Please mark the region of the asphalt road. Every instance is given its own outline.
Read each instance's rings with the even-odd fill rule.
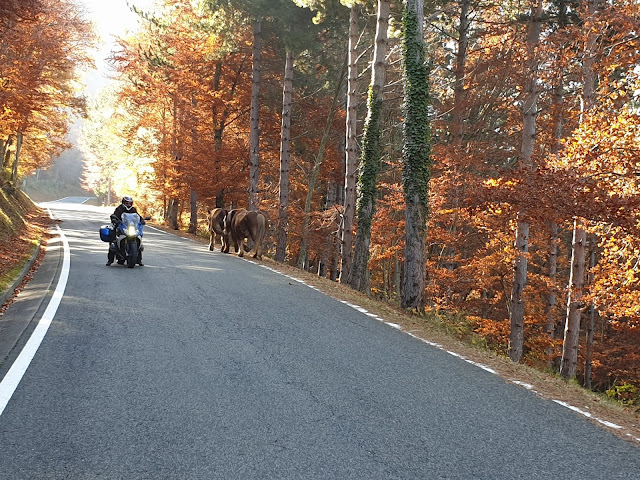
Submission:
[[[0,417],[0,479],[552,479],[640,479],[640,448],[567,409],[418,340],[298,282],[244,259],[207,250],[206,246],[147,228],[145,234],[144,267],[105,266],[107,245],[99,240],[98,227],[108,221],[108,212],[72,204],[50,204],[69,246],[70,268],[64,294],[39,347]],[[35,291],[4,315],[35,319],[0,368],[0,378],[21,359],[18,355],[53,295],[64,264],[62,247],[47,253],[41,275],[48,274],[51,287],[42,279],[40,289],[50,293],[40,301]]]

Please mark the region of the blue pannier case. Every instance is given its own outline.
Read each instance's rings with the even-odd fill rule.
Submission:
[[[114,228],[113,225],[104,225],[100,227],[100,236],[101,240],[105,242],[110,242],[116,239],[116,233]]]

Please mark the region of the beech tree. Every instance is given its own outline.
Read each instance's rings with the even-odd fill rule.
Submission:
[[[48,166],[59,153],[70,146],[65,137],[74,116],[83,115],[84,101],[75,88],[81,70],[93,64],[88,52],[95,42],[95,37],[83,12],[70,0],[28,0],[24,2],[4,2],[0,10],[0,82],[3,87],[0,91],[0,137],[2,141],[2,153],[6,157],[10,143],[13,149],[13,159],[10,166],[12,181],[16,181],[20,173],[25,173]]]
[[[567,313],[565,325],[562,359],[560,370],[561,375],[567,379],[575,377],[578,355],[578,342],[583,301],[582,297],[584,288],[587,245],[587,233],[581,219],[575,218],[573,228],[571,267],[569,282],[569,293],[567,303]],[[588,0],[585,18],[585,25],[586,37],[582,63],[584,114],[588,114],[595,101],[595,91],[596,79],[593,64],[595,52],[595,45],[599,36],[593,23],[599,1],[594,0]]]
[[[247,119],[243,105],[250,93],[242,87],[250,72],[250,53],[247,49],[235,51],[224,43],[224,39],[215,35],[215,26],[208,27],[205,23],[206,18],[183,4],[181,21],[163,25],[158,18],[147,23],[147,31],[134,38],[121,40],[121,51],[114,54],[113,59],[117,70],[129,78],[120,89],[120,101],[130,109],[128,114],[138,122],[127,129],[134,138],[142,128],[150,132],[152,153],[141,149],[138,154],[152,154],[156,156],[154,185],[165,197],[163,211],[173,227],[177,227],[178,203],[190,201],[193,190],[204,203],[214,199],[219,203],[228,194],[233,202],[238,200],[244,182],[238,176],[242,157],[238,152],[237,136],[248,132],[248,124],[243,128],[242,120]],[[191,201],[192,221],[194,211],[199,205]]]
[[[527,25],[524,96],[522,103],[522,139],[519,163],[521,168],[531,170],[533,166],[533,158],[536,136],[536,123],[538,96],[538,46],[540,38],[542,23],[543,4],[542,0],[532,3]],[[516,226],[514,273],[510,304],[510,336],[509,355],[513,361],[520,362],[523,353],[525,301],[523,296],[527,281],[527,256],[529,249],[529,235],[530,225],[525,212],[519,212]]]

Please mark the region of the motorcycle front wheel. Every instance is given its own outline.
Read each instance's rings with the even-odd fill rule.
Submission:
[[[127,268],[134,268],[137,261],[139,254],[137,242],[135,240],[130,242],[127,246],[128,253],[127,258]]]

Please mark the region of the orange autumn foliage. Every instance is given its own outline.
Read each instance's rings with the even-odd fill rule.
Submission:
[[[0,9],[0,145],[7,169],[13,166],[7,161],[9,149],[15,157],[18,136],[23,138],[22,148],[19,152],[18,173],[24,176],[39,168],[47,168],[63,150],[71,146],[65,137],[75,116],[84,112],[84,99],[75,88],[81,69],[88,67],[93,63],[88,53],[95,41],[90,24],[76,4],[70,0],[6,0]]]

